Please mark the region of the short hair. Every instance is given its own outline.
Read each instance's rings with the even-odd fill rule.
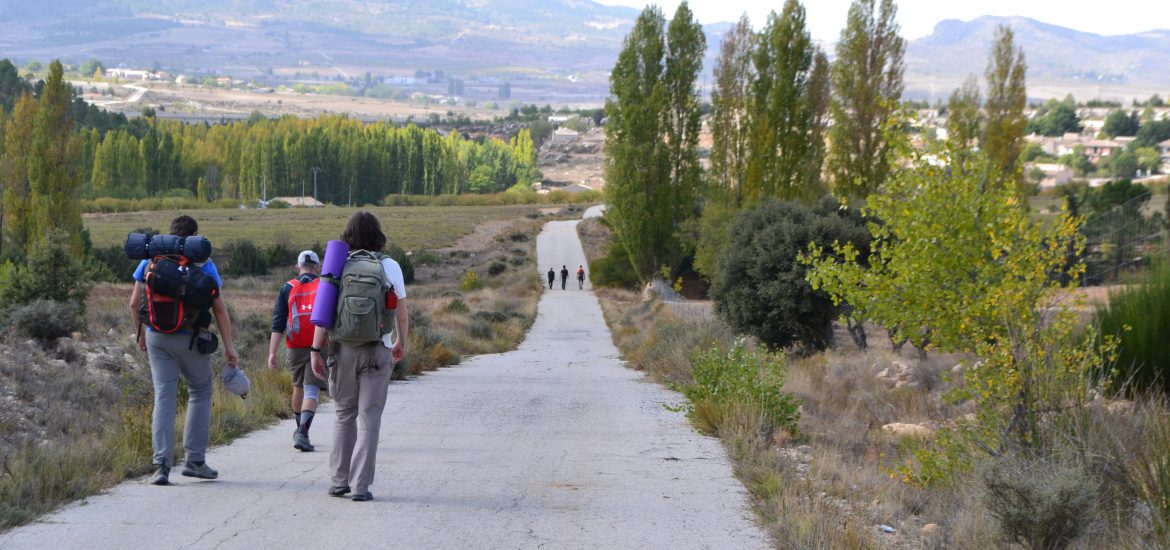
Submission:
[[[386,239],[378,219],[374,214],[368,211],[358,211],[351,216],[344,231],[341,236],[341,240],[345,242],[351,250],[365,250],[375,252],[381,252],[385,246]]]
[[[171,223],[170,228],[170,234],[182,237],[188,237],[197,234],[198,230],[198,224],[196,220],[190,216],[186,215],[177,216]]]

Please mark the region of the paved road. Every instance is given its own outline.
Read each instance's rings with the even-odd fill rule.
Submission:
[[[312,430],[319,453],[300,453],[291,448],[289,421],[209,452],[208,461],[221,472],[220,481],[196,481],[173,474],[171,487],[152,487],[143,479],[131,481],[0,537],[0,548],[11,550],[29,548],[310,548],[321,544],[341,548],[765,548],[767,536],[753,523],[743,486],[732,477],[730,464],[717,440],[695,434],[680,413],[669,412],[661,405],[680,402],[681,396],[644,380],[640,373],[623,367],[592,292],[560,289],[558,284],[540,300],[538,317],[527,339],[516,352],[472,358],[463,364],[390,386],[372,502],[360,503],[328,497],[327,455],[333,419],[331,407],[322,407]],[[573,222],[552,222],[538,238],[539,266],[585,263]]]

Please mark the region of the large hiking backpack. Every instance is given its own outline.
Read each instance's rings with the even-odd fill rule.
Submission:
[[[285,334],[287,347],[301,349],[311,347],[313,342],[315,326],[310,323],[310,319],[315,301],[320,278],[316,278],[303,284],[297,277],[287,282],[292,286],[289,295],[288,304],[288,322]]]
[[[145,271],[142,301],[139,313],[140,319],[154,330],[164,333],[172,333],[195,326],[200,313],[208,310],[219,295],[219,287],[214,278],[203,272],[200,265],[191,263],[186,257],[179,255],[164,255],[151,258]]]
[[[356,250],[349,253],[340,278],[337,302],[337,314],[333,328],[329,332],[330,340],[350,344],[364,344],[379,341],[383,334],[393,331],[394,313],[387,298],[388,294],[393,292],[381,263],[383,255],[363,250]]]

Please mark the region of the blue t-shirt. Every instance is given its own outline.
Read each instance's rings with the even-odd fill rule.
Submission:
[[[222,286],[223,283],[213,260],[209,260],[200,267],[204,273],[210,276],[216,281],[217,285]],[[144,282],[145,276],[145,271],[149,263],[149,260],[142,260],[134,273],[133,278],[136,282]]]
[[[218,285],[222,287],[222,281],[213,260],[209,260],[200,266],[204,273],[212,277]],[[149,264],[149,260],[142,260],[134,273],[133,278],[136,282],[144,282],[146,269]],[[188,330],[184,329],[177,332],[177,334],[187,334]],[[144,324],[147,331],[153,332],[149,324]]]

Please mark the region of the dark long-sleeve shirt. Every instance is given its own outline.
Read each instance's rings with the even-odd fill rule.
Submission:
[[[274,333],[284,333],[287,327],[288,319],[288,302],[292,287],[291,283],[285,282],[281,289],[274,306],[272,326],[271,331]],[[310,282],[318,276],[307,272],[296,277],[302,284]]]

